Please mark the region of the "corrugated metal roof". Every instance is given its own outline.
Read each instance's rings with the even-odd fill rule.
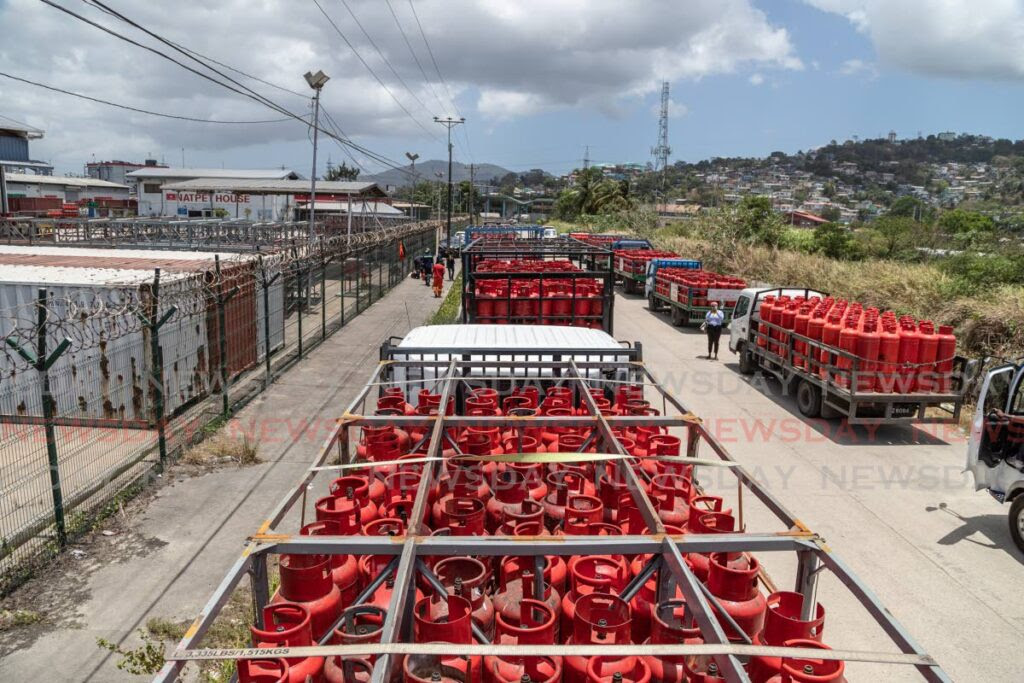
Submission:
[[[564,326],[505,325],[433,325],[417,327],[410,331],[400,343],[399,347],[423,347],[445,349],[454,348],[484,349],[497,348],[516,348],[525,351],[557,348],[620,349],[621,345],[612,337],[602,330]]]
[[[0,284],[42,284],[109,285],[133,283],[152,280],[154,268],[160,268],[165,279],[171,280],[213,268],[215,252],[114,249],[95,249],[68,247],[45,247],[0,245]],[[220,253],[221,259],[237,262],[238,254]]]
[[[382,202],[375,202],[357,201],[352,204],[352,211],[353,215],[360,214],[375,214],[385,216],[397,216],[404,215],[402,211]],[[314,207],[316,211],[340,211],[347,214],[349,205],[347,201],[331,201],[317,200]],[[308,208],[309,202],[307,201],[296,202],[297,208]]]
[[[163,190],[187,191],[234,192],[252,194],[270,193],[293,194],[309,194],[309,180],[288,180],[284,179],[262,180],[228,179],[200,177],[190,180],[163,184]],[[375,196],[383,197],[387,195],[377,183],[369,182],[337,181],[318,181],[316,188],[318,194],[345,194]]]
[[[9,173],[4,174],[8,183],[38,184],[49,185],[58,185],[72,187],[97,187],[128,190],[128,186],[121,184],[90,178],[14,173]]]
[[[206,178],[251,179],[283,179],[293,177],[302,177],[297,173],[288,169],[213,169],[191,168],[167,168],[147,167],[126,173],[129,178],[179,178],[183,179]]]

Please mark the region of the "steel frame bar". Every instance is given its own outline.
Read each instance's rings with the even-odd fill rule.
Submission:
[[[259,650],[199,650],[195,648],[234,589],[258,559],[273,554],[347,553],[391,556],[396,585],[383,623],[381,643],[287,649],[282,656],[378,655],[371,679],[376,683],[388,681],[396,655],[420,653],[547,655],[551,654],[680,656],[686,654],[715,655],[723,676],[729,681],[748,681],[738,658],[755,655],[800,656],[914,666],[928,681],[949,681],[937,663],[925,654],[877,598],[827,547],[725,451],[724,447],[684,405],[665,390],[642,364],[628,361],[621,366],[646,379],[681,417],[655,416],[667,426],[685,427],[693,445],[705,441],[723,463],[787,528],[779,532],[669,536],[631,467],[622,467],[633,498],[651,532],[645,535],[533,537],[431,535],[423,526],[429,490],[437,475],[446,428],[476,424],[511,426],[534,424],[593,427],[597,437],[618,454],[632,459],[612,433],[614,426],[651,422],[651,417],[601,416],[588,388],[605,380],[582,375],[579,364],[572,357],[548,363],[560,373],[544,378],[545,383],[569,385],[594,415],[553,418],[422,416],[359,416],[372,388],[388,386],[389,369],[396,365],[385,358],[352,402],[294,491],[286,495],[255,534],[155,680],[174,681],[185,661],[205,659],[258,658],[266,654]],[[533,646],[418,644],[399,642],[409,627],[412,588],[419,558],[432,555],[517,556],[573,555],[595,554],[653,555],[644,582],[659,564],[659,596],[673,598],[677,586],[703,634],[703,645]],[[794,552],[798,560],[797,590],[805,596],[804,611],[813,610],[817,577],[825,568],[846,586],[899,649],[899,653],[823,651],[730,644],[700,584],[683,559],[683,554],[715,552]],[[398,426],[430,426],[429,444],[405,537],[315,536],[276,533],[275,528],[300,498],[335,449],[341,453],[340,462],[350,462],[348,429],[382,423],[381,417]],[[522,367],[522,360],[512,364],[464,361],[450,356],[438,364],[447,367],[440,377],[422,379],[421,383],[436,382],[444,406],[466,380],[487,381],[485,377],[466,377],[459,373],[482,367]],[[536,378],[501,377],[508,386]],[[681,461],[698,466],[713,463],[680,456]],[[696,455],[695,445],[687,454]]]

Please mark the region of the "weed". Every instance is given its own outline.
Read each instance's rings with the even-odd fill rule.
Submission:
[[[247,466],[262,462],[258,457],[258,442],[253,442],[244,434],[241,438],[224,433],[218,433],[201,441],[187,450],[181,459],[186,464],[205,466],[215,465],[230,462],[236,463],[240,466]]]
[[[41,621],[43,617],[40,613],[29,610],[15,609],[13,610],[0,610],[0,632],[7,631],[37,623]]]
[[[141,628],[138,632],[143,642],[139,647],[132,649],[125,649],[103,638],[97,638],[97,645],[123,657],[115,665],[118,669],[134,675],[152,675],[158,672],[165,664],[164,647],[163,642],[154,638]]]
[[[427,323],[433,325],[451,324],[455,323],[458,314],[461,301],[462,285],[462,274],[460,273],[454,280],[450,289],[439,308]]]

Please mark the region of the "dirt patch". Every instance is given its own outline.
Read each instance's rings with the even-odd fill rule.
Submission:
[[[253,442],[246,436],[237,436],[221,432],[214,435],[189,448],[182,457],[181,461],[183,465],[199,466],[205,468],[229,465],[248,466],[261,462],[257,455],[258,449],[258,442]]]

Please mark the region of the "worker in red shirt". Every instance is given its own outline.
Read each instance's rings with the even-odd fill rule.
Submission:
[[[432,282],[433,291],[435,298],[439,298],[441,296],[445,272],[446,272],[444,261],[439,254],[433,265],[432,272],[433,279]]]

